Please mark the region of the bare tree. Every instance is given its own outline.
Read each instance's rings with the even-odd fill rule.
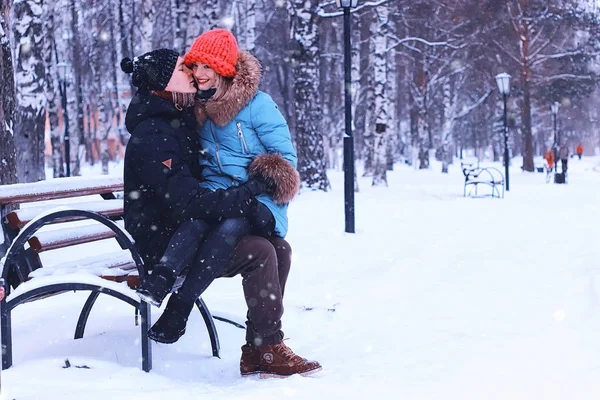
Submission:
[[[320,124],[321,119],[319,65],[320,54],[319,47],[319,31],[317,11],[319,1],[315,0],[306,1],[302,0],[296,0],[288,2],[288,7],[292,20],[292,35],[295,43],[294,64],[295,81],[294,86],[296,117],[296,126],[295,130],[298,155],[298,168],[303,184],[310,189],[326,191],[329,185],[325,169],[323,134]]]
[[[64,176],[64,160],[62,152],[62,143],[59,128],[59,123],[56,84],[55,85],[56,69],[56,44],[54,36],[55,22],[55,3],[51,2],[44,2],[44,31],[45,29],[43,54],[46,72],[45,81],[45,90],[47,106],[48,120],[50,131],[50,141],[51,145],[53,177],[55,178]]]
[[[10,45],[10,28],[6,22],[5,16],[10,10],[10,4],[9,0],[0,0],[0,47],[1,51],[0,64],[0,162],[0,184],[9,184],[17,182],[16,159],[16,151],[14,141],[14,114],[15,104],[14,77],[12,57]]]
[[[386,91],[387,79],[387,57],[388,53],[387,44],[387,39],[389,32],[388,19],[389,13],[388,4],[383,4],[376,8],[377,21],[375,25],[374,39],[375,45],[375,52],[373,56],[375,87],[374,93],[375,99],[375,129],[373,133],[374,143],[374,150],[373,177],[372,186],[387,185],[387,147],[389,142],[388,117],[388,99]]]
[[[46,110],[46,100],[44,88],[45,70],[43,59],[43,46],[44,40],[42,14],[43,14],[42,0],[15,0],[13,4],[13,26],[15,49],[16,110],[15,123],[15,143],[17,151],[17,171],[19,182],[33,182],[45,179],[44,138]]]

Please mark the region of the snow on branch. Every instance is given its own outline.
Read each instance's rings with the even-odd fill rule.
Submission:
[[[538,83],[546,83],[551,82],[557,80],[593,80],[594,78],[593,76],[589,75],[584,75],[564,74],[557,74],[559,75],[555,75],[544,77],[539,79]]]
[[[327,18],[338,17],[343,15],[343,11],[329,12],[325,12],[324,9],[326,7],[335,4],[335,1],[329,1],[319,6],[317,13],[318,16],[322,18]],[[369,7],[375,7],[389,2],[392,0],[380,0],[376,1],[369,1],[362,3],[358,6],[351,9],[351,13],[357,12],[364,8]]]
[[[402,39],[392,35],[389,37],[397,42],[385,50],[388,52],[400,45],[409,42],[413,42],[415,41],[423,43],[428,46],[434,47],[435,46],[443,46],[458,50],[463,48],[467,45],[463,45],[457,46],[452,44],[448,41],[440,42],[431,42],[422,38],[418,37],[406,37]]]
[[[487,99],[492,92],[493,91],[489,88],[485,94],[481,96],[481,98],[471,105],[466,107],[463,107],[463,109],[460,114],[458,114],[455,118],[455,119],[459,119],[464,117],[479,106],[480,105]]]

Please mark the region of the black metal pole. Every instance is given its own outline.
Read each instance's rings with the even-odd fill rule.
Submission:
[[[63,112],[64,128],[64,140],[65,154],[66,172],[66,176],[70,178],[70,144],[69,125],[69,121],[67,109],[66,79],[66,76],[62,83],[63,88],[62,99]]]
[[[504,155],[505,172],[506,186],[506,191],[509,191],[509,160],[508,139],[507,116],[507,95],[503,93],[504,111]]]
[[[553,114],[553,119],[554,139],[554,150],[553,148],[554,156],[554,172],[557,173],[558,171],[558,152],[559,140],[557,136],[557,115],[554,111]]]
[[[350,7],[344,7],[344,55],[345,107],[345,134],[343,142],[344,152],[344,178],[345,200],[345,232],[351,233],[355,233],[355,215],[354,192],[354,155],[352,129],[351,90],[351,64],[350,19]]]

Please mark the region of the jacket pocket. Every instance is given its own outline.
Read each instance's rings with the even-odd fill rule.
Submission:
[[[241,147],[244,154],[249,154],[249,150],[242,130],[241,123],[242,122],[237,121],[236,123],[238,134],[238,139],[239,137]]]

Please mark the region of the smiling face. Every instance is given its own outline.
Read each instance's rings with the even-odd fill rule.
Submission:
[[[178,57],[177,63],[172,75],[165,89],[165,90],[170,92],[187,93],[196,93],[197,89],[196,88],[192,71],[186,66],[182,57]]]
[[[205,64],[199,63],[195,63],[192,67],[193,73],[196,79],[197,84],[199,90],[206,90],[218,87],[217,86],[218,80],[218,74],[209,66]]]

